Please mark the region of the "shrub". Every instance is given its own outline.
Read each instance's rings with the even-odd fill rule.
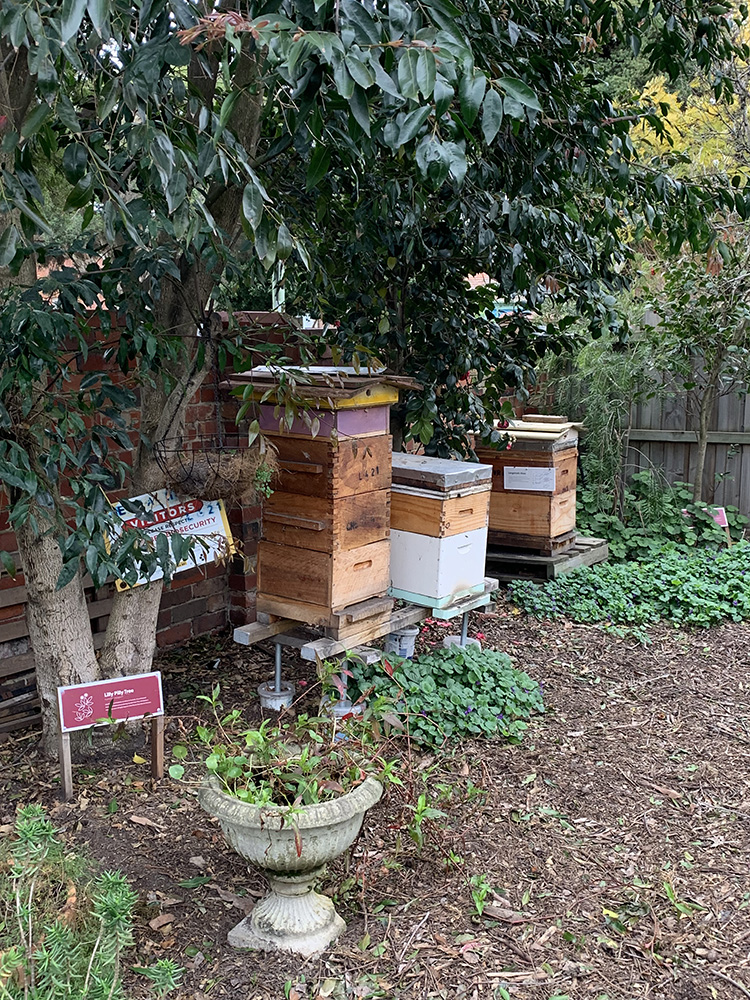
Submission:
[[[395,700],[398,709],[407,717],[408,731],[412,738],[426,745],[441,745],[446,739],[466,737],[503,737],[520,741],[530,715],[544,710],[540,686],[523,671],[513,667],[510,658],[502,652],[469,646],[436,649],[411,660],[390,656],[381,664],[367,665],[350,661],[352,697],[372,694]]]
[[[115,1000],[123,997],[121,978],[121,960],[124,950],[132,944],[132,911],[137,898],[126,878],[120,872],[108,871],[90,879],[85,862],[77,855],[68,853],[41,807],[34,805],[20,809],[13,838],[8,838],[0,850],[0,956],[0,995],[6,1000],[31,1000]],[[136,970],[152,981],[154,994],[163,996],[177,985],[182,970],[169,960],[160,960],[152,968]]]
[[[577,509],[578,528],[583,533],[608,540],[611,561],[634,559],[643,560],[654,558],[668,545],[687,552],[700,548],[722,549],[726,544],[726,532],[714,522],[707,503],[693,503],[693,486],[678,482],[671,487],[661,482],[648,471],[635,474],[623,492],[622,517],[603,509],[601,489],[583,489],[579,491]],[[726,510],[730,534],[733,540],[741,540],[748,520],[736,507],[728,506]]]
[[[611,622],[616,625],[640,625],[665,620],[677,625],[708,627],[726,620],[741,621],[750,618],[750,543],[741,542],[725,551],[695,550],[688,554],[675,548],[663,554],[659,561],[606,564],[580,569],[558,579],[541,585],[526,581],[513,581],[508,588],[508,598],[523,610],[538,618],[567,617],[576,622],[585,623]]]

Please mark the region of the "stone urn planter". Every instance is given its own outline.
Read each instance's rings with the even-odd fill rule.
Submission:
[[[228,943],[237,948],[287,951],[306,956],[319,954],[341,934],[346,926],[328,897],[315,892],[314,885],[324,872],[325,865],[343,853],[353,842],[360,830],[365,812],[379,801],[383,790],[380,782],[371,777],[351,791],[334,800],[296,808],[290,818],[290,807],[273,805],[257,806],[243,802],[222,791],[216,778],[210,777],[200,790],[198,797],[203,808],[218,820],[228,843],[247,862],[262,870],[269,882],[270,893],[255,906],[251,913],[229,932]]]

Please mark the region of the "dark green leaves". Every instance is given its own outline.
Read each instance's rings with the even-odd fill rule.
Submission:
[[[459,85],[459,94],[462,117],[467,126],[472,126],[478,115],[484,95],[487,81],[483,73],[477,72],[475,73],[462,75]]]
[[[60,30],[61,32],[61,42],[64,45],[77,34],[86,10],[87,0],[64,0],[62,7],[62,14]]]
[[[75,209],[83,207],[92,199],[94,190],[94,177],[92,173],[87,173],[78,181],[73,189],[68,196],[65,203],[65,207],[71,209]]]
[[[41,103],[32,108],[21,126],[21,132],[22,136],[27,138],[35,134],[49,118],[52,112],[51,106],[45,103]]]
[[[485,141],[489,146],[497,135],[502,124],[503,116],[503,102],[501,97],[494,89],[490,89],[485,96],[482,109],[482,130]]]
[[[242,206],[243,215],[255,233],[260,223],[264,208],[262,192],[258,189],[256,184],[251,182],[246,185],[243,193]]]
[[[15,225],[6,225],[0,236],[0,267],[6,267],[14,258],[16,251],[19,235]]]
[[[331,155],[329,150],[323,146],[316,146],[313,151],[307,171],[306,182],[306,189],[310,190],[317,186],[326,174],[328,170],[331,160]]]
[[[85,146],[80,143],[71,143],[65,149],[63,154],[62,163],[63,171],[67,180],[72,184],[77,184],[85,174],[88,161],[88,152]]]
[[[497,85],[503,89],[507,95],[519,104],[528,109],[534,111],[541,111],[541,107],[534,91],[526,84],[521,80],[505,77],[497,80]]]

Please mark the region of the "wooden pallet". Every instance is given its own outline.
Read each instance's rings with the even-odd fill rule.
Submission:
[[[278,606],[285,614],[277,614],[261,611],[257,612],[257,622],[238,627],[234,630],[234,641],[240,644],[247,645],[278,635],[303,624],[322,626],[326,638],[343,641],[381,627],[387,628],[390,621],[394,602],[392,598],[383,597],[369,599],[334,612],[327,611],[317,620],[311,621],[308,615],[309,606],[288,601]],[[294,614],[298,608],[299,614]]]
[[[567,551],[549,556],[489,547],[487,553],[487,567],[499,581],[505,583],[520,579],[528,579],[541,581],[555,579],[581,566],[591,566],[607,560],[609,552],[606,540],[579,536]]]
[[[529,535],[512,532],[504,532],[491,529],[488,533],[488,545],[501,550],[521,550],[527,554],[547,557],[559,555],[572,548],[578,537],[577,532],[573,529],[553,537],[538,535]]]
[[[483,593],[469,595],[447,608],[436,609],[410,604],[395,609],[386,617],[376,621],[376,616],[363,617],[348,624],[353,626],[351,633],[341,638],[325,635],[316,637],[314,629],[288,619],[270,620],[271,616],[263,615],[264,620],[234,629],[234,641],[240,644],[251,645],[263,639],[272,637],[281,644],[299,649],[302,659],[310,661],[322,660],[343,655],[349,652],[369,654],[368,643],[407,626],[414,624],[429,616],[446,620],[489,604],[498,585],[497,578],[486,578]],[[352,614],[352,609],[347,609],[347,614]]]

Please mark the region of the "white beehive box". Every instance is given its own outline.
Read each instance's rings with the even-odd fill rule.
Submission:
[[[456,601],[473,593],[480,593],[484,588],[485,561],[487,544],[487,527],[442,538],[391,529],[391,595],[410,602],[437,608],[448,607]]]

